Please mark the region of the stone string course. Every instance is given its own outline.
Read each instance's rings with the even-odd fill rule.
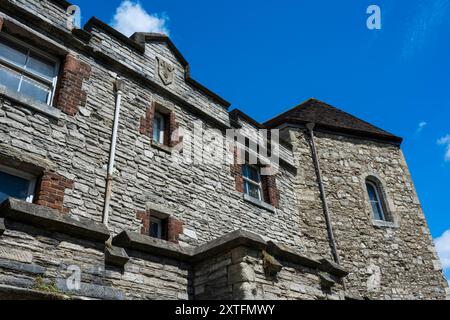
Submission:
[[[67,29],[65,9],[51,0],[5,0],[8,5],[8,23],[20,20],[21,8],[39,18],[41,30],[49,30],[51,24],[61,31],[53,34],[41,33],[37,42],[53,41],[64,49],[55,54],[63,61],[74,56],[80,72],[66,93],[68,99],[58,100],[62,110],[58,117],[51,117],[1,93],[0,98],[0,159],[17,158],[31,172],[50,172],[63,181],[55,191],[54,205],[39,203],[59,210],[69,218],[101,223],[115,103],[114,81],[118,75],[125,81],[119,125],[109,227],[112,236],[125,231],[140,233],[144,223],[135,213],[146,211],[149,206],[163,206],[183,227],[176,240],[181,248],[195,248],[239,229],[250,231],[312,257],[332,259],[308,137],[300,128],[286,128],[280,133],[293,147],[281,146],[281,158],[296,168],[295,172],[282,165],[275,179],[276,191],[269,196],[277,203],[275,213],[244,200],[236,181],[238,169],[226,163],[207,163],[210,157],[195,148],[194,153],[203,157],[205,163],[174,163],[173,158],[179,159],[183,156],[176,151],[168,152],[152,145],[141,120],[149,116],[149,106],[155,102],[174,112],[177,126],[190,136],[197,121],[206,130],[214,130],[225,137],[224,127],[230,127],[230,117],[227,108],[185,81],[185,68],[165,42],[146,42],[143,53],[125,44],[116,36],[94,24],[90,29],[91,40],[82,45]],[[448,290],[413,183],[401,150],[398,146],[336,135],[317,133],[316,141],[339,254],[344,268],[351,272],[345,279],[347,293],[338,284],[329,292],[322,291],[317,272],[281,261],[285,267],[280,271],[278,284],[265,278],[259,251],[252,250],[233,261],[233,251],[219,253],[217,258],[195,267],[180,261],[134,250],[127,250],[130,260],[121,271],[105,265],[104,245],[74,238],[64,234],[46,232],[36,227],[7,222],[0,240],[0,247],[10,250],[0,252],[0,285],[32,289],[41,276],[63,290],[68,265],[81,265],[84,274],[81,297],[121,299],[173,299],[220,298],[218,292],[228,298],[335,299],[349,295],[379,299],[444,299]],[[375,175],[382,181],[393,213],[398,222],[398,228],[373,226],[364,183],[367,175]],[[166,87],[158,76],[156,57],[163,58],[175,67],[174,82]],[[164,89],[154,91],[142,80],[121,69],[121,64]],[[240,117],[236,120],[251,137],[257,135],[255,126]],[[215,122],[185,107],[180,101],[192,104]],[[230,269],[236,269],[244,278],[230,280]],[[98,57],[100,53],[115,60],[115,64],[107,64]],[[202,280],[195,280],[195,272],[210,275]]]

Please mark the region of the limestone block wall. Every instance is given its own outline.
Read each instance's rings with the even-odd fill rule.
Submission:
[[[67,6],[67,2],[63,0],[61,1],[41,1],[19,0],[11,0],[12,3],[19,6],[58,27],[63,30],[68,31],[67,24],[67,19],[69,16],[66,12]]]
[[[80,239],[60,233],[52,233],[39,228],[17,223],[8,223],[4,235],[0,237],[0,299],[9,297],[1,295],[7,287],[24,290],[18,299],[25,299],[32,296],[33,291],[44,293],[54,294],[56,298],[63,297],[75,299],[138,300],[187,300],[190,294],[189,287],[189,266],[179,261],[140,252],[129,251],[130,260],[123,269],[105,265],[104,250],[104,244],[97,242]],[[74,275],[74,268],[79,268],[81,283],[79,288],[69,287],[72,283],[71,279]]]
[[[336,283],[330,288],[324,288],[319,277],[319,271],[315,268],[310,268],[296,263],[280,260],[282,270],[275,276],[268,275],[264,269],[263,251],[252,248],[242,246],[221,254],[214,258],[206,260],[199,264],[194,266],[194,291],[196,299],[213,299],[250,300],[341,300],[345,297],[341,283]]]
[[[445,283],[426,221],[409,172],[401,150],[398,146],[321,133],[316,133],[316,143],[333,224],[339,255],[345,268],[352,270],[346,281],[347,288],[352,294],[378,299],[402,299],[445,298]],[[313,235],[311,243],[323,244],[316,247],[306,245],[310,252],[323,252],[324,256],[331,251],[321,239],[326,239],[326,227],[322,217],[320,196],[317,192],[305,191],[307,185],[314,186],[316,177],[312,168],[302,167],[301,162],[311,157],[307,138],[302,131],[294,130],[292,134],[296,148],[295,154],[298,158],[302,169],[298,175],[300,214],[310,209],[317,208],[316,227],[304,222],[305,233]],[[395,222],[389,226],[374,225],[365,185],[366,176],[375,176],[381,181],[386,204]]]
[[[83,97],[74,107],[77,112],[48,115],[35,110],[30,101],[17,101],[8,94],[0,94],[0,154],[2,158],[20,158],[26,164],[42,163],[39,169],[50,170],[74,183],[64,191],[63,206],[70,216],[85,218],[100,222],[102,218],[103,200],[105,188],[106,166],[108,161],[115,101],[114,82],[117,76],[121,76],[125,83],[118,137],[110,219],[110,228],[116,234],[123,230],[140,231],[142,222],[135,216],[137,212],[146,210],[149,204],[163,205],[173,212],[174,216],[184,224],[184,232],[179,242],[186,245],[200,244],[240,228],[256,231],[280,242],[301,248],[299,222],[295,207],[295,194],[292,183],[296,174],[282,168],[276,178],[280,191],[280,209],[272,212],[245,201],[242,194],[236,191],[228,163],[207,164],[173,163],[174,155],[151,145],[149,138],[139,132],[140,121],[149,105],[155,101],[175,111],[177,124],[189,134],[193,131],[195,122],[199,122],[204,130],[215,130],[225,137],[225,132],[196,113],[186,109],[182,103],[162,91],[152,89],[132,75],[129,69],[125,74],[117,65],[109,64],[88,54],[89,48],[84,49],[65,47],[65,40],[57,37],[50,39],[43,35],[39,41],[55,41],[69,54],[89,67],[89,78],[84,74],[80,80]],[[148,56],[154,53],[172,55],[164,44],[152,44],[145,55],[125,50],[127,45],[119,43],[107,43],[113,37],[102,30],[95,31],[93,26],[93,37],[88,46],[108,55],[111,49],[124,56],[119,61],[126,61],[132,69],[133,62],[154,68],[154,61]],[[198,108],[216,115],[219,122],[224,122],[223,112],[229,117],[222,105],[219,113],[210,102],[203,104],[196,98]],[[171,86],[175,88],[180,85],[181,75]],[[205,96],[197,91],[185,97],[188,101],[191,95]],[[106,38],[101,40],[95,38],[101,34]],[[17,17],[6,17],[12,21]],[[155,45],[163,46],[156,50]],[[202,155],[205,160],[209,155]],[[198,154],[203,150],[195,150]]]

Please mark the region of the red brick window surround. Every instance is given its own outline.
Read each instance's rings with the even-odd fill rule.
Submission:
[[[262,198],[264,202],[276,208],[279,208],[280,193],[277,187],[276,175],[261,175],[260,178],[261,180]],[[235,190],[241,193],[245,193],[244,186],[244,180],[243,173],[244,165],[240,164],[243,161],[238,161],[238,152],[236,147],[234,153],[234,161],[230,168],[231,176],[234,177],[235,183]]]
[[[53,172],[45,172],[39,180],[37,188],[34,202],[39,205],[45,206],[59,211],[63,213],[68,213],[69,209],[64,206],[64,197],[66,189],[72,189],[74,182],[68,179]]]
[[[279,208],[279,202],[280,196],[276,181],[276,175],[264,175],[266,176],[261,176],[264,201],[269,204],[276,208]]]
[[[152,143],[157,144],[161,144],[169,147],[173,147],[180,141],[175,135],[178,128],[176,120],[176,115],[174,111],[167,108],[162,105],[155,102],[152,102],[147,108],[144,116],[141,117],[140,122],[139,133],[149,138],[150,138]],[[154,131],[158,129],[158,132]]]
[[[136,213],[136,218],[142,221],[141,234],[145,235],[150,236],[174,243],[178,243],[179,237],[183,232],[183,223],[176,218],[155,212],[151,210],[146,211],[140,211]],[[152,223],[155,230],[155,223],[160,223],[160,231],[156,233],[152,229]]]
[[[70,54],[66,56],[61,69],[60,76],[56,93],[54,106],[70,116],[75,116],[78,112],[80,107],[85,106],[86,102],[87,94],[83,89],[83,82],[89,79],[91,74],[91,66],[87,63],[80,60],[76,57]]]

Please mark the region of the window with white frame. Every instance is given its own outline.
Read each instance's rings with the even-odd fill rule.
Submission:
[[[20,93],[28,97],[45,104],[51,105],[53,101],[57,81],[57,77],[59,66],[59,60],[27,44],[8,35],[2,33],[0,37],[0,85],[4,86],[11,91]]]
[[[252,165],[243,165],[243,170],[244,193],[258,200],[262,201],[262,185],[261,181],[260,168],[256,166]]]
[[[153,141],[158,143],[160,144],[164,144],[165,142],[166,122],[166,117],[162,114],[158,112],[156,112],[154,116],[153,123]]]
[[[366,184],[367,190],[371,207],[374,220],[381,221],[386,221],[386,216],[384,211],[384,207],[382,201],[382,197],[380,191],[380,190],[377,184],[367,179]]]
[[[6,200],[11,197],[29,202],[33,202],[34,195],[36,182],[36,177],[27,173],[7,167],[1,166],[0,164],[0,204]]]

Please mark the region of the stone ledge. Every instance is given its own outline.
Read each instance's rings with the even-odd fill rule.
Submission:
[[[267,245],[267,252],[275,256],[280,257],[286,260],[300,264],[314,269],[320,267],[320,262],[314,259],[307,257],[296,251],[284,245],[276,243],[269,241]]]
[[[13,286],[5,285],[0,285],[0,300],[6,299],[9,300],[73,300],[69,296],[56,294],[45,292],[40,291],[32,289],[22,288]]]
[[[168,154],[172,154],[172,148],[163,144],[158,143],[158,142],[153,141],[152,140],[151,145],[153,148],[161,151]]]
[[[347,271],[339,265],[333,262],[326,259],[321,259],[319,269],[321,270],[337,276],[340,277],[344,277],[346,276],[350,273]]]
[[[244,194],[243,197],[244,201],[248,202],[261,208],[271,212],[274,213],[276,212],[276,208],[271,205],[264,202],[260,200],[254,198],[246,194]]]
[[[374,227],[381,228],[389,228],[398,229],[399,227],[398,223],[390,221],[372,220],[372,223]]]
[[[262,237],[254,233],[239,229],[226,235],[211,241],[194,249],[193,251],[194,255],[191,259],[195,262],[200,261],[206,258],[217,255],[219,253],[229,250],[233,249],[240,246],[246,246],[263,250],[266,248],[266,243]]]
[[[19,93],[13,92],[9,90],[4,86],[0,86],[0,95],[32,109],[48,116],[58,119],[60,116],[60,110],[54,107],[38,102]]]
[[[123,232],[114,237],[112,243],[115,246],[127,249],[131,249],[175,259],[177,260],[186,261],[190,259],[193,253],[191,250],[183,248],[176,244],[136,233],[135,232],[123,231]]]
[[[347,276],[348,272],[339,266],[325,259],[319,261],[308,257],[285,246],[271,241],[267,242],[260,236],[254,233],[243,230],[237,230],[219,238],[193,249],[189,248],[184,248],[176,244],[132,232],[124,231],[113,238],[113,245],[127,249],[131,249],[190,263],[196,263],[219,254],[233,249],[242,246],[266,251],[281,260],[288,261],[314,269],[320,270],[340,278]]]
[[[105,263],[109,265],[112,265],[118,267],[123,268],[125,264],[129,261],[129,257],[124,249],[122,248],[111,246],[112,247],[106,246],[105,251]]]
[[[10,198],[0,206],[0,217],[5,219],[7,223],[9,220],[19,222],[36,226],[49,231],[62,233],[88,240],[104,242],[109,239],[110,235],[108,229],[102,224],[91,220],[83,219],[77,220],[52,209],[18,200],[13,198]]]

